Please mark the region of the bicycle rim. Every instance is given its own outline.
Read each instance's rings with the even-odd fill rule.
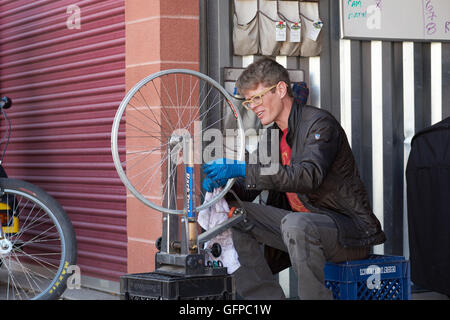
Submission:
[[[184,179],[184,168],[186,153],[181,140],[185,141],[187,136],[192,138],[192,146],[194,169],[195,207],[197,212],[212,205],[222,198],[231,187],[235,179],[230,179],[219,194],[204,202],[206,191],[202,189],[201,183],[204,176],[201,167],[203,163],[223,156],[240,160],[244,160],[245,138],[240,114],[233,105],[231,97],[216,81],[201,73],[185,69],[170,69],[153,74],[140,81],[126,95],[121,103],[114,119],[111,138],[111,146],[114,163],[119,176],[126,187],[135,197],[148,206],[159,211],[172,214],[185,214],[183,201]]]
[[[62,227],[54,213],[43,202],[27,193],[19,190],[4,188],[2,201],[9,206],[6,213],[7,221],[15,217],[19,220],[19,230],[4,234],[5,246],[0,256],[0,299],[15,300],[24,300],[48,298],[54,290],[66,285],[61,281],[60,276],[65,267],[66,255],[66,241]],[[6,249],[7,243],[10,247]]]

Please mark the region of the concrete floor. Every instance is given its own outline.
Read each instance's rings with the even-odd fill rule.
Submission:
[[[411,300],[450,300],[450,298],[446,295],[440,293],[434,292],[429,291],[429,292],[412,293],[411,296]]]
[[[63,300],[118,300],[120,299],[120,295],[118,294],[100,291],[82,287],[81,289],[73,289],[71,290],[67,289],[64,293],[61,298]]]

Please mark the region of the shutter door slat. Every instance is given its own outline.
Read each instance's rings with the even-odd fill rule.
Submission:
[[[125,93],[125,33],[124,0],[92,1],[19,1],[0,1],[0,42],[0,92],[13,98],[13,106],[8,112],[12,125],[12,131],[4,166],[9,176],[25,180],[40,186],[59,201],[68,213],[76,230],[79,251],[78,262],[82,275],[116,281],[127,271],[126,204],[126,191],[115,170],[112,160],[110,146],[110,134],[114,115]],[[81,9],[80,29],[69,29],[66,22],[70,15],[66,10],[73,3]],[[4,123],[0,124],[0,131],[5,131]]]

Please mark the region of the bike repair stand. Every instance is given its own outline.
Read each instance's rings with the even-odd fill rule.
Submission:
[[[128,275],[121,277],[121,299],[234,299],[235,295],[234,284],[232,276],[228,275],[226,267],[206,265],[206,256],[209,250],[216,257],[220,256],[220,246],[215,245],[215,250],[207,249],[201,249],[204,243],[236,224],[244,220],[245,214],[242,208],[235,209],[231,218],[209,230],[198,235],[198,227],[195,209],[193,142],[191,137],[187,135],[172,135],[168,144],[168,158],[167,173],[168,179],[165,192],[166,196],[164,200],[167,208],[175,210],[177,194],[176,189],[177,184],[176,169],[179,151],[183,149],[184,175],[183,193],[184,197],[184,213],[179,220],[179,215],[163,213],[162,236],[156,246],[160,250],[155,256],[155,271],[151,273]]]

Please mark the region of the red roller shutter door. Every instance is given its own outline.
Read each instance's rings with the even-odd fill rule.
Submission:
[[[126,192],[113,166],[110,148],[110,132],[113,118],[119,104],[125,93],[125,32],[124,1],[65,1],[33,1],[0,1],[0,92],[13,98],[13,106],[8,113],[12,123],[12,133],[4,165],[9,176],[29,181],[44,188],[60,202],[68,213],[76,230],[79,251],[78,262],[82,275],[116,281],[126,272]]]

